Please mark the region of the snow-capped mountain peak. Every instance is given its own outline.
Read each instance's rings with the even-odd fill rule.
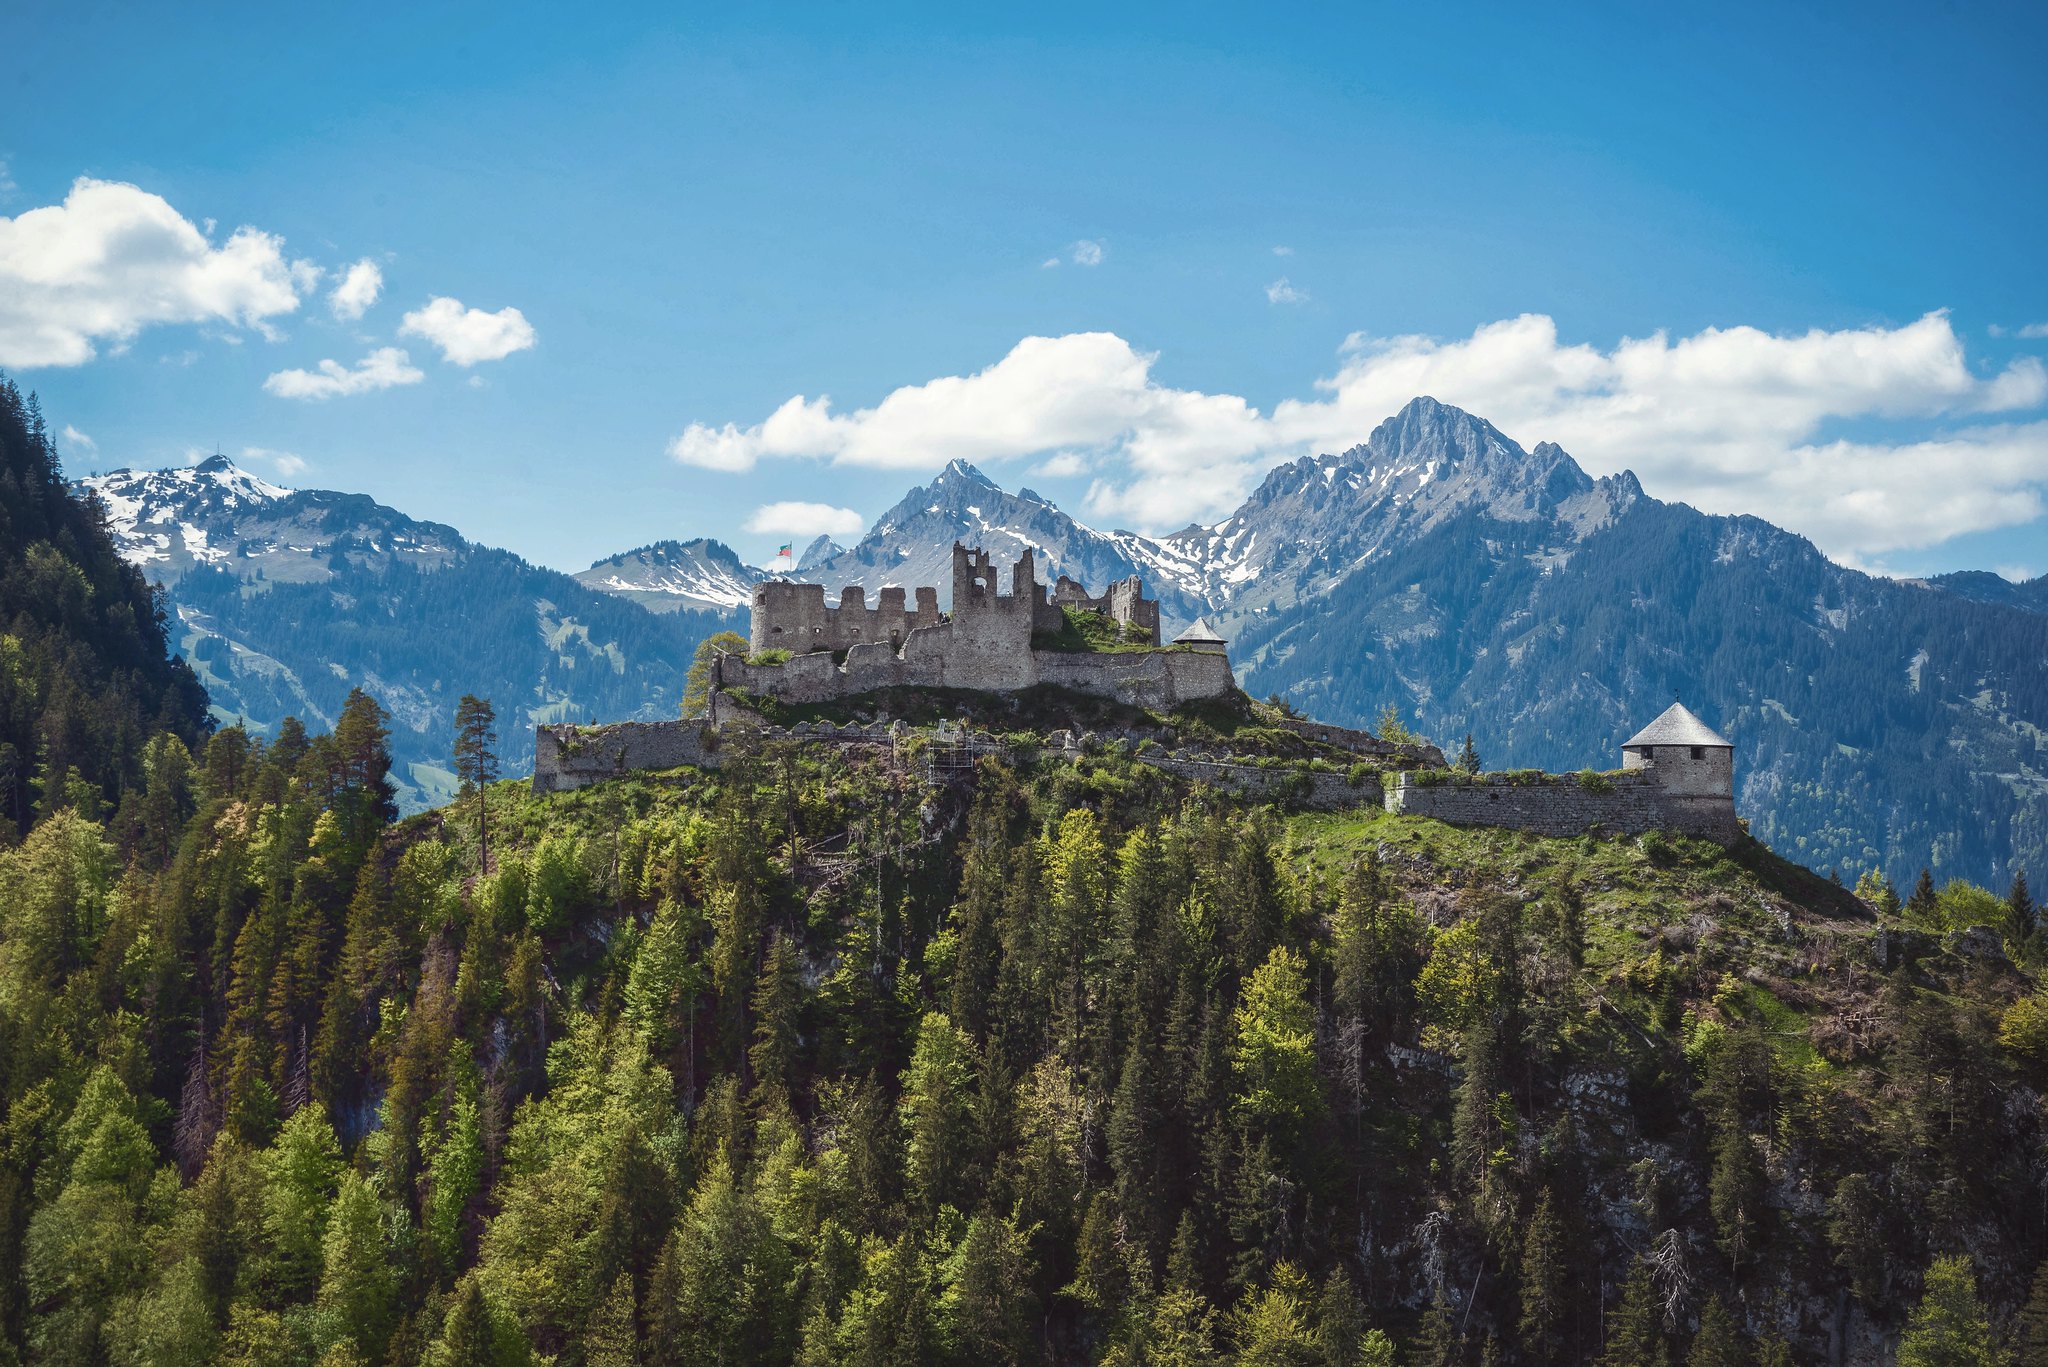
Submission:
[[[626,597],[656,612],[696,609],[727,611],[749,605],[754,585],[770,575],[769,571],[745,565],[729,547],[715,540],[700,538],[685,542],[665,540],[601,560],[573,576],[587,586]]]

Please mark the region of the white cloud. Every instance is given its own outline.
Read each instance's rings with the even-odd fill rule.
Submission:
[[[1278,257],[1291,257],[1294,253],[1294,249],[1290,246],[1280,245],[1276,245],[1271,249],[1273,254]]]
[[[412,365],[406,350],[393,347],[383,347],[370,352],[352,370],[331,359],[322,359],[314,371],[292,369],[276,372],[267,378],[263,387],[267,392],[280,397],[314,400],[351,396],[421,382],[424,373]]]
[[[12,179],[8,162],[0,159],[0,197],[10,196],[19,188],[16,182]]]
[[[1808,535],[1843,557],[1928,545],[1959,533],[2027,522],[2048,510],[2048,420],[1985,422],[1985,415],[2028,413],[2048,403],[2048,365],[2027,356],[1988,376],[1973,368],[1943,312],[1900,326],[1774,335],[1748,326],[1623,341],[1610,349],[1559,340],[1554,322],[1537,314],[1486,324],[1464,339],[1352,336],[1313,398],[1285,400],[1264,414],[1238,396],[1172,388],[1153,379],[1154,358],[1109,332],[1027,338],[986,370],[897,388],[871,407],[838,414],[827,397],[794,396],[755,426],[691,424],[668,448],[681,462],[740,472],[764,459],[809,457],[876,469],[927,470],[957,456],[979,462],[1072,456],[1097,471],[1087,504],[1094,514],[1160,530],[1228,512],[1276,459],[1352,447],[1411,398],[1425,393],[1489,419],[1527,446],[1555,439],[1595,475],[1634,468],[1653,495],[1722,513],[1753,512]],[[1829,431],[1853,424],[1854,439]]]
[[[148,325],[221,321],[271,334],[267,320],[294,311],[321,274],[311,262],[287,259],[281,237],[242,226],[219,245],[160,197],[132,185],[79,178],[62,204],[31,209],[11,219],[0,217],[0,366],[76,366],[93,358],[100,341],[121,349]]]
[[[1073,244],[1070,253],[1071,260],[1077,265],[1091,267],[1101,264],[1106,255],[1106,244],[1095,240],[1082,240]]]
[[[2033,340],[2048,339],[2048,322],[2023,325],[2017,329],[2014,335],[2020,339]]]
[[[865,521],[856,510],[815,502],[785,501],[764,505],[754,512],[745,525],[746,531],[809,538],[821,535],[850,538],[858,537],[865,529]]]
[[[269,464],[280,477],[291,478],[304,474],[309,467],[308,462],[295,453],[253,446],[244,446],[239,454],[244,461],[259,461]]]
[[[1089,467],[1088,459],[1077,451],[1060,451],[1032,467],[1031,474],[1046,478],[1072,477],[1086,472]]]
[[[61,434],[63,441],[87,454],[97,453],[97,444],[91,437],[74,426],[67,424],[62,430]]]
[[[1266,286],[1265,294],[1271,304],[1296,304],[1306,302],[1310,297],[1308,293],[1292,285],[1287,277],[1283,276]]]
[[[2029,566],[2014,564],[1998,566],[1994,572],[2013,583],[2023,583],[2035,578],[2038,572]]]
[[[383,281],[381,270],[374,261],[364,258],[349,266],[329,295],[329,306],[336,319],[350,322],[360,319],[381,295]]]
[[[1057,256],[1053,256],[1048,258],[1041,263],[1041,269],[1053,269],[1061,266],[1061,259]]]
[[[475,308],[465,308],[458,299],[438,295],[423,308],[404,315],[399,331],[403,335],[420,336],[439,348],[445,361],[463,367],[500,359],[535,345],[538,337],[519,309],[510,306],[493,313]]]

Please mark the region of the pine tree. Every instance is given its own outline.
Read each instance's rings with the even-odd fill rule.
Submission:
[[[2048,1367],[2048,1259],[2044,1259],[2037,1267],[2028,1296],[2020,1311],[2015,1331],[2015,1367]]]
[[[1699,1328],[1686,1358],[1686,1367],[1745,1367],[1751,1357],[1732,1315],[1718,1296],[1709,1296],[1701,1310]]]
[[[1911,1316],[1898,1346],[1897,1367],[2003,1367],[2009,1360],[2000,1347],[1979,1296],[1968,1258],[1961,1255],[1937,1256],[1926,1273],[1924,1295]]]
[[[1550,1191],[1545,1189],[1529,1221],[1522,1245],[1519,1335],[1522,1347],[1531,1361],[1539,1364],[1560,1361],[1564,1352],[1571,1309],[1567,1242]]]
[[[2024,870],[2015,871],[2006,902],[2006,919],[2005,938],[2016,958],[2024,959],[2032,955],[2037,947],[2039,928],[2039,909],[2031,896]]]
[[[631,1273],[621,1272],[613,1282],[610,1292],[595,1310],[583,1343],[583,1362],[586,1367],[639,1367],[640,1361],[635,1301]]]
[[[1730,1118],[1721,1119],[1714,1140],[1714,1159],[1710,1177],[1709,1202],[1717,1233],[1717,1241],[1738,1275],[1748,1267],[1763,1244],[1766,1210],[1766,1176],[1750,1135]]]
[[[1663,1367],[1668,1361],[1667,1346],[1663,1337],[1653,1284],[1647,1262],[1639,1259],[1632,1264],[1619,1302],[1607,1318],[1607,1346],[1600,1360],[1601,1367]]]
[[[1930,924],[1937,909],[1937,896],[1930,869],[1923,866],[1919,873],[1912,893],[1907,900],[1906,909],[1915,920],[1923,924]]]
[[[1465,773],[1476,775],[1481,772],[1482,766],[1480,755],[1476,749],[1473,736],[1469,731],[1464,738],[1459,755],[1454,766]]]
[[[496,750],[495,712],[489,701],[466,694],[458,702],[454,724],[453,765],[464,796],[474,793],[477,803],[479,868],[488,872],[487,786],[499,776],[499,762]]]
[[[753,997],[754,1037],[748,1054],[758,1092],[778,1107],[787,1106],[800,1042],[799,1019],[802,1003],[797,947],[779,930],[772,935]]]

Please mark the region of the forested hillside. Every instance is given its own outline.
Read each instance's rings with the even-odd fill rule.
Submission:
[[[219,732],[132,828],[56,810],[0,861],[0,1354],[35,1363],[1471,1363],[1856,1362],[1995,1362],[2003,1344],[2048,1361],[2041,1105],[2048,1040],[2033,903],[1968,887],[1851,893],[1766,854],[1659,839],[1549,841],[1383,816],[1243,808],[1110,751],[1073,764],[1017,749],[967,782],[927,787],[913,747],[735,746],[718,773],[640,777],[537,800],[511,782],[393,825],[377,709],[358,693],[333,739]]]
[[[182,660],[169,658],[161,602],[139,573],[118,557],[98,505],[72,497],[37,403],[0,375],[0,828],[19,833],[40,815],[64,806],[93,810],[114,806],[146,785],[145,743],[153,733],[167,732],[192,745],[206,733],[205,694]]]

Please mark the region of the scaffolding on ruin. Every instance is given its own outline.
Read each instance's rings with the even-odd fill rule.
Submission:
[[[955,723],[942,721],[930,733],[924,754],[924,773],[927,783],[936,784],[973,776],[980,760],[986,756],[1002,755],[1006,748],[1005,743],[993,734],[974,730],[963,722]]]

